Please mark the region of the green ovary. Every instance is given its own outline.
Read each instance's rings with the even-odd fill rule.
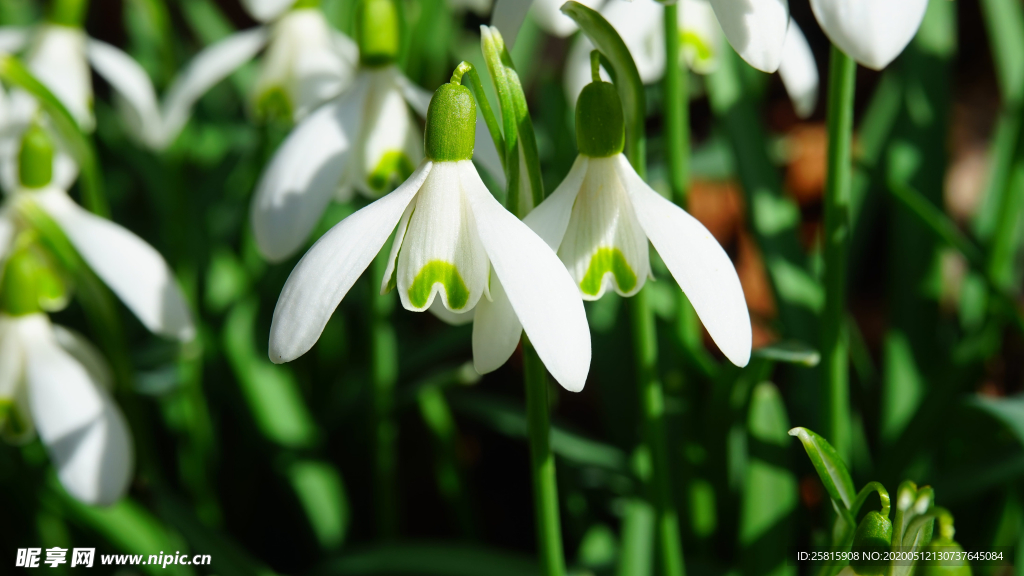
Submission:
[[[449,308],[453,310],[458,310],[465,307],[469,299],[469,291],[455,265],[441,260],[432,260],[425,265],[416,276],[408,291],[410,302],[417,308],[425,307],[435,284],[442,284],[446,292]]]
[[[407,155],[399,151],[391,151],[384,154],[377,166],[367,177],[367,183],[375,191],[383,192],[392,177],[399,182],[403,181],[409,177],[415,169],[412,162]]]
[[[586,273],[580,284],[581,289],[586,295],[595,296],[600,292],[603,279],[606,273],[611,272],[620,291],[629,292],[636,286],[637,280],[636,274],[631,269],[623,253],[617,248],[599,248],[592,257]]]
[[[268,89],[261,94],[257,99],[256,104],[256,112],[258,117],[265,120],[280,121],[290,121],[293,113],[293,108],[291,98],[283,87],[277,86]]]

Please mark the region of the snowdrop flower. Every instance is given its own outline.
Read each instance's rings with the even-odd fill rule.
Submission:
[[[337,224],[314,244],[292,271],[280,295],[272,321],[269,350],[272,362],[288,362],[307,352],[318,339],[332,312],[396,229],[381,292],[397,288],[403,308],[419,312],[439,304],[452,315],[474,314],[474,364],[481,373],[498,368],[512,352],[503,347],[478,347],[476,333],[493,334],[498,328],[494,314],[487,315],[487,304],[500,296],[524,328],[546,367],[563,387],[574,392],[583,388],[591,360],[590,337],[582,302],[570,276],[551,249],[534,233],[493,198],[481,180],[472,161],[477,107],[468,89],[454,82],[440,86],[429,103],[424,140],[425,158],[403,185]]]
[[[400,41],[397,6],[393,0],[363,0],[358,4],[357,33],[360,63],[351,88],[318,109],[296,127],[276,152],[258,183],[251,209],[251,219],[257,245],[264,257],[273,262],[281,261],[295,253],[305,242],[332,198],[340,202],[350,200],[356,190],[369,198],[376,198],[409,176],[423,157],[421,133],[409,107],[422,116],[426,115],[431,96],[401,74],[396,65]],[[487,154],[481,158],[492,174],[500,173],[500,162],[491,140],[482,129],[476,137]]]
[[[929,0],[811,0],[811,7],[819,24],[834,45],[862,65],[877,70],[884,68],[896,58],[910,42],[923,20]]]
[[[665,70],[664,35],[662,21],[663,7],[653,0],[639,0],[629,3],[619,0],[613,0],[602,12],[606,19],[617,29],[631,53],[644,83],[653,83],[661,80]],[[680,0],[680,33],[683,57],[690,68],[698,74],[710,74],[716,70],[725,47],[722,29],[711,4],[706,0]],[[819,76],[813,54],[802,32],[794,20],[785,31],[784,43],[780,46],[779,74],[799,116],[805,118],[812,114],[818,98]],[[570,49],[565,70],[565,91],[572,104],[583,88],[591,81],[590,52],[595,48],[588,38],[580,36]],[[602,79],[610,79],[602,70]]]
[[[580,153],[564,182],[526,218],[525,222],[553,248],[570,272],[584,300],[597,300],[610,288],[624,297],[637,294],[651,274],[648,247],[650,241],[692,304],[711,336],[728,359],[740,367],[749,362],[752,340],[751,324],[743,292],[735,269],[727,254],[705,227],[688,213],[654,191],[640,178],[622,153],[625,139],[623,112],[614,85],[596,79],[581,92],[576,109],[577,141]]]
[[[789,19],[788,0],[709,0],[711,10],[732,46],[752,67],[771,73],[779,68]],[[580,3],[595,9],[604,4],[600,11],[619,33],[633,54],[643,76],[643,70],[636,48],[645,45],[649,47],[656,44],[662,52],[661,60],[663,65],[663,41],[656,40],[662,29],[662,6],[653,0],[628,1],[624,0],[588,0]],[[516,34],[530,4],[521,0],[498,0],[491,23],[503,31],[509,46],[513,45]],[[574,21],[559,12],[564,0],[535,0],[532,4],[540,25],[558,35],[566,36],[576,29]],[[689,27],[686,20],[692,17],[701,19],[706,8],[702,2],[682,0],[680,14],[683,26]]]

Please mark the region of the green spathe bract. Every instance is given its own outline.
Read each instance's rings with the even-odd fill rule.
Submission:
[[[32,124],[23,135],[19,152],[19,173],[21,184],[26,187],[33,188],[38,188],[48,185],[52,178],[52,168],[54,151],[52,141],[44,129],[37,124]]]
[[[623,152],[625,141],[625,124],[621,100],[615,88],[611,83],[596,81],[587,85],[580,94],[576,107],[576,131],[577,145],[580,153],[592,157],[607,157]]]
[[[409,289],[409,298],[411,303],[418,308],[425,307],[435,284],[441,283],[445,290],[449,307],[453,310],[459,310],[466,306],[469,298],[469,290],[455,265],[444,261],[435,259],[427,263],[418,273]]]
[[[600,291],[603,280],[607,272],[613,274],[617,286],[620,291],[628,293],[636,286],[637,280],[636,274],[630,267],[622,251],[617,248],[602,247],[598,249],[591,259],[586,273],[580,284],[581,291],[591,296],[596,296]]]
[[[360,54],[360,61],[362,65],[372,67],[380,67],[393,64],[397,59],[400,47],[400,32],[398,7],[395,0],[363,0],[357,4],[355,24],[355,34]]]
[[[428,107],[424,137],[424,148],[426,157],[433,161],[454,161],[469,160],[473,157],[476,122],[476,104],[469,89],[459,84],[450,83],[440,86],[433,96]]]

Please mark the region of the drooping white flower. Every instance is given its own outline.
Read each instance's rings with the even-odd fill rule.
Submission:
[[[639,177],[623,154],[624,125],[620,101],[613,85],[595,81],[584,90],[577,105],[577,138],[580,154],[564,181],[552,194],[526,217],[525,222],[553,248],[572,276],[583,298],[596,301],[610,288],[622,296],[636,295],[651,274],[648,247],[649,240],[688,298],[713,339],[728,359],[742,367],[749,361],[752,339],[751,324],[742,288],[736,271],[728,256],[712,235],[699,221],[652,189]],[[586,121],[596,115],[605,118],[600,125]]]
[[[87,504],[108,506],[120,498],[127,489],[133,469],[133,443],[125,418],[109,394],[110,378],[102,358],[88,342],[74,332],[51,324],[47,316],[41,313],[13,316],[0,311],[0,427],[10,441],[23,442],[36,432],[46,447],[62,484],[73,497]]]
[[[702,0],[708,2],[721,28],[734,48],[751,66],[766,72],[773,72],[779,67],[789,19],[788,0]],[[662,34],[661,6],[653,0],[610,0],[606,3],[602,0],[589,0],[580,3],[595,9],[603,5],[600,11],[615,28],[626,43],[643,73],[636,49],[646,42],[655,42],[654,36]],[[497,0],[491,24],[501,30],[508,46],[512,46],[526,12],[532,5],[539,24],[554,35],[566,36],[576,30],[575,23],[559,11],[565,0],[536,0],[532,3],[519,0]],[[702,20],[704,7],[699,2],[685,1],[681,3],[680,17],[682,25],[690,29],[685,20],[691,18]],[[662,47],[662,67],[664,67],[663,40],[656,43]]]
[[[665,71],[664,31],[662,21],[663,6],[653,0],[637,0],[633,2],[613,0],[601,11],[606,19],[616,28],[633,57],[642,81],[649,84],[660,81]],[[709,0],[681,0],[679,9],[682,56],[693,71],[699,74],[709,74],[717,70],[724,46],[722,29]],[[807,117],[812,114],[817,101],[819,78],[812,51],[795,21],[791,21],[785,32],[784,42],[780,47],[779,74],[799,116]],[[590,52],[595,48],[588,38],[581,36],[575,40],[568,55],[564,75],[565,91],[572,105],[580,92],[591,80]],[[606,81],[610,79],[602,69],[602,76]]]
[[[543,362],[561,386],[574,391],[582,390],[590,365],[590,336],[581,300],[570,276],[549,246],[491,196],[472,163],[476,117],[475,104],[467,88],[446,83],[433,96],[427,116],[425,143],[426,158],[400,187],[339,223],[314,244],[292,271],[280,295],[272,321],[269,351],[272,362],[288,362],[311,349],[338,304],[395,230],[395,236],[381,291],[397,288],[404,308],[419,312],[440,304],[451,315],[475,315],[474,332],[496,330],[485,310],[498,291],[516,319],[521,322]],[[499,367],[492,358],[505,350],[480,349],[474,344],[475,365],[482,373]]]
[[[862,65],[877,70],[884,68],[900,54],[913,38],[922,22],[928,5],[928,0],[811,0],[811,7],[819,24],[834,45]]]

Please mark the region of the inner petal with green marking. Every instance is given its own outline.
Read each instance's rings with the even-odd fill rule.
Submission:
[[[396,151],[392,150],[384,153],[377,165],[367,176],[367,185],[376,192],[385,192],[391,182],[401,182],[407,179],[415,169],[413,162],[403,151]]]
[[[585,275],[580,284],[581,289],[586,295],[597,296],[600,292],[602,284],[606,275],[611,274],[614,279],[618,292],[629,293],[636,287],[637,275],[630,267],[622,251],[617,248],[602,247],[598,249],[591,259]]]
[[[418,308],[426,307],[436,285],[440,285],[447,300],[447,307],[452,310],[462,310],[468,302],[470,293],[467,286],[455,265],[441,260],[431,260],[417,274],[408,292],[410,302]]]

